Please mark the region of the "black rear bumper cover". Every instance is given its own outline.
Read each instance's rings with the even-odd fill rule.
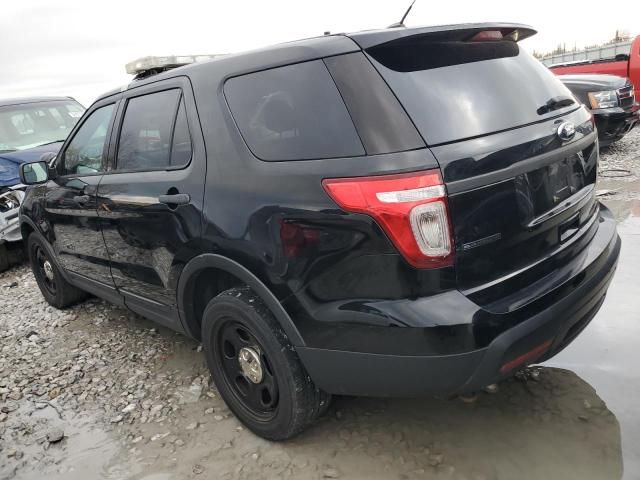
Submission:
[[[597,271],[582,281],[569,293],[547,308],[499,335],[485,348],[449,355],[413,356],[381,354],[302,347],[296,349],[309,374],[319,388],[333,394],[384,397],[405,397],[432,394],[454,394],[478,390],[513,373],[501,374],[500,369],[504,364],[546,342],[552,341],[550,347],[536,358],[532,358],[528,363],[537,363],[552,357],[568,345],[588,324],[596,314],[603,302],[617,263],[621,243],[620,239],[611,223],[615,221],[608,212],[601,222],[607,222],[611,228],[601,228],[610,238],[605,247],[594,262],[599,264]]]

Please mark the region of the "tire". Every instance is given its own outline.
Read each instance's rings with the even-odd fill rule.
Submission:
[[[6,271],[9,267],[10,262],[9,261],[9,256],[7,248],[6,243],[1,243],[0,246],[0,273]]]
[[[319,390],[310,379],[285,333],[272,314],[259,297],[248,287],[236,287],[223,292],[210,301],[203,314],[202,331],[203,346],[208,366],[218,390],[230,409],[245,426],[257,435],[269,440],[285,440],[293,437],[303,431],[327,409],[331,395]],[[247,365],[257,365],[258,369],[247,373]]]
[[[87,293],[70,284],[65,280],[56,263],[50,257],[43,240],[39,234],[32,232],[28,239],[28,255],[33,274],[42,294],[47,302],[52,306],[61,309],[65,308],[79,302],[87,297]]]

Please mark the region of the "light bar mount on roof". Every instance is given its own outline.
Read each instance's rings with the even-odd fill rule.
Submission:
[[[221,55],[219,54],[210,54],[206,55],[196,55],[146,56],[133,61],[126,64],[125,69],[128,74],[135,75],[135,79],[140,79],[175,68],[212,59]]]

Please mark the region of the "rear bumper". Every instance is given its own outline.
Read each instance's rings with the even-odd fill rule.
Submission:
[[[364,396],[417,396],[427,394],[452,394],[477,390],[509,375],[516,371],[501,372],[502,367],[544,344],[544,349],[529,357],[522,365],[546,360],[565,348],[588,324],[599,310],[616,267],[621,243],[615,229],[615,221],[607,210],[602,211],[598,232],[587,248],[598,252],[590,251],[591,262],[569,280],[570,286],[567,293],[567,284],[548,294],[553,300],[551,304],[498,335],[485,347],[444,355],[415,355],[385,354],[322,348],[298,347],[298,352],[308,372],[318,387],[330,393]],[[453,303],[445,316],[460,317],[463,310]],[[477,317],[459,320],[461,325],[468,321],[471,326]],[[391,338],[396,329],[387,327]],[[417,337],[421,335],[420,329],[412,329]],[[363,339],[367,338],[367,332],[363,330]],[[428,301],[424,305],[428,309]]]

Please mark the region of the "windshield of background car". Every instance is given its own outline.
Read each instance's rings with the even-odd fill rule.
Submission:
[[[83,114],[84,109],[78,102],[61,100],[59,101],[50,101],[0,107],[0,151],[9,151],[22,150],[39,146],[45,144],[65,140],[73,127]]]

